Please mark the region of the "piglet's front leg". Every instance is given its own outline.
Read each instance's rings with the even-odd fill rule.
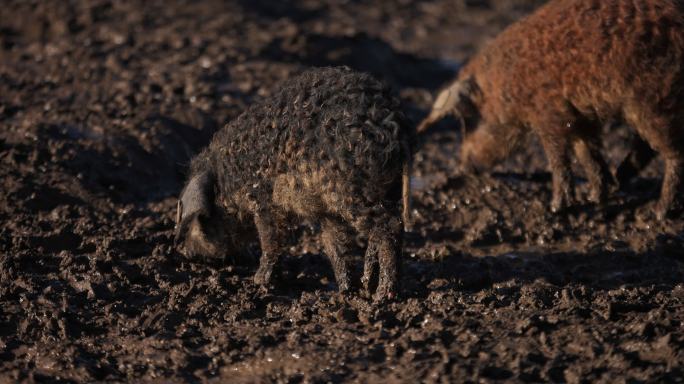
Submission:
[[[254,282],[259,285],[266,286],[270,284],[272,279],[273,271],[280,257],[280,247],[277,233],[277,229],[272,211],[266,207],[259,206],[255,208],[254,217],[255,225],[258,233],[262,254],[260,260],[260,264],[254,278]]]
[[[552,176],[553,189],[553,193],[550,207],[552,212],[556,213],[564,210],[574,204],[574,191],[573,180],[569,155],[569,142],[567,132],[544,132],[540,137]]]

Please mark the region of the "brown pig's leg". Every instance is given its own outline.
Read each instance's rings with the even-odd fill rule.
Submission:
[[[550,207],[552,212],[559,212],[573,204],[573,183],[569,155],[569,144],[568,135],[564,134],[552,134],[545,132],[541,137],[542,145],[544,149],[552,176],[553,182],[553,194]]]
[[[615,185],[615,182],[608,166],[600,151],[600,143],[598,139],[581,137],[574,142],[574,151],[585,173],[585,175],[590,185],[591,190],[589,198],[593,203],[600,203],[604,202],[608,195],[610,187]]]
[[[677,153],[670,156],[665,156],[664,162],[665,166],[664,177],[660,199],[657,206],[656,211],[657,218],[661,220],[665,218],[670,211],[677,197],[677,194],[681,192],[682,186],[682,181],[684,178],[684,157],[681,153]]]
[[[684,137],[680,127],[684,118],[671,116],[660,112],[653,112],[657,108],[648,108],[641,104],[636,104],[637,109],[625,111],[625,115],[634,117],[628,122],[632,125],[644,141],[663,158],[665,167],[660,199],[656,207],[656,216],[660,219],[665,218],[672,208],[679,192],[681,192],[682,180],[684,176]]]
[[[338,220],[333,218],[325,218],[322,224],[322,241],[324,250],[331,262],[335,276],[336,281],[340,292],[348,291],[350,287],[350,278],[347,264],[344,258],[350,244],[350,235],[345,225]]]
[[[651,148],[647,142],[637,135],[636,135],[633,140],[630,153],[627,156],[618,167],[616,171],[616,177],[621,189],[624,189],[628,184],[631,179],[638,175],[640,171],[648,165],[656,156],[656,152]]]
[[[255,283],[261,285],[268,285],[271,281],[274,268],[280,256],[280,249],[277,231],[277,227],[271,210],[263,207],[260,207],[255,210],[254,219],[260,242],[262,254],[260,260],[260,264],[254,278]]]

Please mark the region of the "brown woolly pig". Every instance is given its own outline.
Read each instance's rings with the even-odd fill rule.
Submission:
[[[663,158],[665,165],[663,186],[656,213],[661,218],[670,211],[681,185],[684,157],[684,2],[672,0],[552,0],[531,15],[509,27],[465,65],[455,82],[439,94],[429,115],[418,128],[419,133],[449,113],[459,117],[467,128],[461,152],[464,165],[489,167],[505,157],[530,130],[537,134],[543,146],[553,177],[553,194],[551,209],[556,212],[572,203],[571,147],[579,160],[591,185],[591,199],[598,202],[605,198],[614,180],[601,154],[600,130],[604,121],[622,121],[633,127],[643,141],[637,138],[635,149],[650,150],[644,141]],[[653,156],[633,152],[618,172],[623,179],[634,173]]]

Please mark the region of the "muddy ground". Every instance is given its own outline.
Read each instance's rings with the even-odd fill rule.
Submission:
[[[414,230],[407,235],[401,300],[375,306],[362,294],[338,296],[329,262],[321,254],[315,228],[299,228],[276,289],[264,294],[250,281],[255,265],[206,265],[186,262],[171,246],[175,203],[190,157],[206,144],[215,130],[255,100],[267,96],[281,80],[311,65],[345,65],[377,74],[396,88],[415,121],[426,113],[432,92],[455,75],[458,65],[505,26],[535,8],[541,1],[314,1],[71,1],[4,1],[0,15],[0,381],[158,381],[287,382],[485,382],[498,380],[572,382],[684,382],[684,220],[655,221],[652,212],[661,177],[657,162],[603,208],[584,204],[566,217],[547,213],[551,179],[535,140],[490,174],[476,177],[458,173],[459,134],[448,121],[434,128],[425,138],[415,160]],[[619,126],[606,131],[606,150],[613,164],[620,161],[631,138],[631,130]],[[578,192],[584,198],[588,190],[578,171]]]

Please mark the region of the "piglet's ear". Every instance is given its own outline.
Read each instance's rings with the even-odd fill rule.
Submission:
[[[207,216],[211,213],[211,205],[214,199],[213,192],[213,178],[209,172],[205,172],[195,175],[189,180],[182,192],[177,206],[176,221],[176,241],[179,241],[187,230],[189,222],[194,218],[200,215]]]
[[[436,98],[429,114],[419,125],[416,130],[418,134],[426,130],[433,124],[450,114],[460,118],[470,115],[474,112],[475,108],[473,102],[474,98],[479,96],[480,90],[474,77],[470,76],[464,79],[456,81],[439,93]]]
[[[181,193],[180,202],[180,207],[181,211],[180,216],[181,222],[187,218],[197,213],[202,214],[209,214],[211,210],[211,205],[213,201],[213,187],[212,178],[209,172],[205,172],[192,176]]]

